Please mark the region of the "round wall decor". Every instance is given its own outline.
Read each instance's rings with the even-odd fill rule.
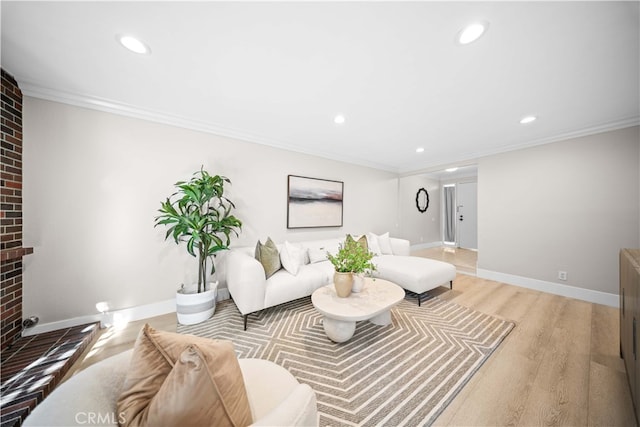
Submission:
[[[429,205],[429,195],[426,189],[422,188],[420,188],[417,193],[416,196],[416,204],[418,211],[422,213],[426,212],[427,209]]]

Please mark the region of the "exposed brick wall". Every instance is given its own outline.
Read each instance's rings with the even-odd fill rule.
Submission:
[[[22,94],[15,79],[3,70],[1,70],[1,158],[0,181],[0,221],[1,237],[0,242],[1,262],[0,319],[1,342],[0,347],[3,351],[12,341],[15,335],[20,332],[22,320],[22,256],[24,252],[22,246]]]

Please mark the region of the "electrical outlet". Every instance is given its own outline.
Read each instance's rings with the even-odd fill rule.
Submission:
[[[561,280],[566,281],[567,279],[567,272],[565,271],[558,271],[558,279]]]

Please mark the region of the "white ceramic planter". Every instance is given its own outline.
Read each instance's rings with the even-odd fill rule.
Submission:
[[[207,320],[213,315],[215,311],[218,282],[208,283],[208,288],[205,292],[197,293],[197,284],[183,287],[176,292],[176,310],[178,322],[184,325],[190,325],[200,323]]]
[[[359,293],[363,289],[365,281],[365,276],[361,273],[354,273],[353,275],[353,279],[352,292],[355,293]]]

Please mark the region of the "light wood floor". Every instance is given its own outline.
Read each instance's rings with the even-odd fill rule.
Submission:
[[[477,266],[477,251],[461,248],[444,246],[442,247],[438,247],[423,249],[412,252],[412,256],[419,256],[442,261],[450,263],[455,265],[458,271],[468,273],[475,274]]]
[[[436,421],[436,425],[476,426],[481,425],[504,426],[632,426],[636,424],[623,362],[619,355],[619,311],[614,308],[544,293],[459,274],[451,292],[440,287],[441,297],[483,312],[514,321],[517,326]]]
[[[458,274],[452,291],[442,286],[435,291],[440,297],[482,312],[498,316],[515,322],[516,327],[446,409],[436,421],[435,425],[470,426],[632,426],[636,423],[622,360],[619,356],[619,313],[617,309],[476,278],[472,275]],[[144,321],[132,323],[120,331],[106,330],[76,366],[81,369],[97,361],[132,347],[135,338]],[[176,316],[172,314],[146,320],[155,328],[172,331],[176,329]]]

